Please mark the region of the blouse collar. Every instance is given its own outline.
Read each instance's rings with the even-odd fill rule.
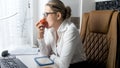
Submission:
[[[62,23],[59,27],[57,31],[58,32],[62,32],[66,31],[66,30],[69,25],[70,21],[71,20],[67,19],[62,22]]]

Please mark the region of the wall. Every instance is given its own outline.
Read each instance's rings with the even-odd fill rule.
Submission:
[[[82,13],[88,12],[92,10],[95,10],[95,0],[90,0],[92,1],[87,0],[83,0],[82,3]]]
[[[37,45],[37,31],[35,25],[35,24],[39,19],[39,8],[38,4],[39,6],[39,1],[38,0],[34,0],[33,3],[33,8],[34,6],[33,11],[33,44]],[[34,45],[33,47],[35,47]]]
[[[75,24],[78,29],[79,29],[80,19],[80,4],[81,0],[72,0],[70,1],[66,0],[62,0],[65,5],[66,6],[70,6],[72,11],[71,15],[72,13],[71,17],[71,21]]]
[[[95,10],[95,0],[81,0],[81,1],[80,5],[81,3],[80,8],[80,31],[81,29],[82,17],[83,13],[89,12],[90,11]]]
[[[66,6],[70,6],[72,10],[72,17],[80,17],[80,0],[69,0],[71,1],[66,0],[62,0]]]
[[[113,1],[111,0],[95,0],[95,2],[106,1]]]

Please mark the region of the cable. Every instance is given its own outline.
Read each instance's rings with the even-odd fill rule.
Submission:
[[[18,14],[17,11],[16,13],[7,17],[1,18],[0,19],[1,20],[7,19],[12,17]]]

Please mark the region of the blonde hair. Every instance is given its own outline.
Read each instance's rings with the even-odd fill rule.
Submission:
[[[58,12],[60,12],[62,15],[63,20],[66,19],[68,19],[71,15],[71,8],[69,6],[65,6],[63,2],[59,0],[49,0],[49,1],[46,5],[50,7],[53,11]]]

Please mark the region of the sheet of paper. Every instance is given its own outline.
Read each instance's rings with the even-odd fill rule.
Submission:
[[[16,48],[13,50],[9,50],[8,52],[12,55],[25,55],[34,54],[38,54],[38,52],[39,48],[27,47],[19,47],[21,48]]]

